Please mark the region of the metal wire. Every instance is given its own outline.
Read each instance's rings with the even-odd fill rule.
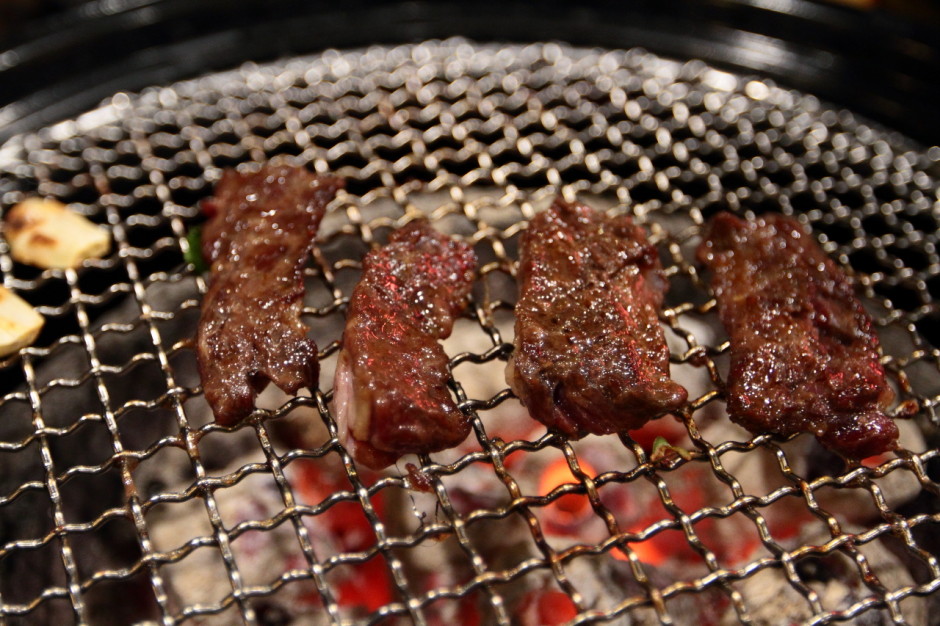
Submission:
[[[823,624],[867,617],[889,623],[916,623],[936,601],[940,569],[931,535],[939,521],[934,429],[940,387],[936,297],[940,295],[938,148],[928,148],[841,110],[755,77],[730,75],[696,61],[679,63],[644,52],[576,49],[554,44],[503,47],[452,40],[320,55],[243,68],[134,94],[118,94],[93,111],[0,146],[0,201],[4,210],[30,194],[59,198],[112,231],[114,252],[77,270],[37,270],[14,263],[0,239],[2,283],[36,305],[48,323],[37,344],[0,363],[0,622],[30,623],[56,615],[59,623],[98,623],[119,602],[132,619],[176,623],[285,623],[276,600],[301,588],[315,618],[333,623],[440,623],[447,606],[484,623],[508,624],[526,610],[524,594],[548,588],[567,597],[575,623],[682,623],[695,600],[725,606],[724,620],[770,624],[755,590],[772,576],[792,595],[805,622]],[[477,347],[452,354],[454,396],[473,419],[474,435],[460,453],[414,458],[429,487],[423,497],[404,463],[380,477],[359,470],[337,440],[328,378],[314,395],[278,400],[235,429],[210,423],[192,363],[194,322],[205,283],[185,261],[188,229],[200,220],[198,205],[224,167],[264,162],[274,157],[347,177],[350,187],[332,204],[308,278],[307,318],[321,347],[321,362],[335,358],[344,309],[364,251],[419,212],[474,244],[482,260],[474,304],[458,334],[474,335]],[[558,193],[633,214],[653,232],[673,287],[663,316],[677,368],[706,382],[679,418],[692,455],[663,462],[628,435],[604,439],[636,462],[611,470],[593,472],[580,446],[548,433],[512,438],[498,431],[495,415],[516,403],[505,387],[479,397],[465,368],[498,364],[509,356],[515,246],[526,221]],[[691,258],[702,220],[724,208],[746,213],[781,211],[806,221],[829,253],[853,270],[882,335],[885,364],[899,390],[898,413],[914,412],[918,445],[865,466],[835,465],[802,438],[787,442],[742,433],[716,439],[712,415],[721,412],[722,361],[729,345],[714,328],[714,303]],[[585,498],[606,539],[558,543],[547,525],[546,510],[572,496]],[[249,540],[278,533],[294,538],[298,558],[263,579],[242,564]],[[328,550],[318,524],[349,505],[361,512],[372,537],[354,546]],[[341,573],[376,564],[389,595],[367,610],[351,608]],[[667,577],[642,548],[666,536],[679,537],[698,560],[689,577]],[[606,495],[616,489],[654,493],[662,515],[642,527],[626,526]],[[533,477],[520,472],[518,460],[551,454],[562,455],[573,479],[547,493],[532,492]],[[254,480],[269,483],[274,507],[246,520],[230,518],[231,494]],[[758,547],[745,561],[730,563],[707,533],[744,522]],[[834,603],[807,568],[821,559],[845,563],[843,577],[855,595]],[[680,503],[681,477],[701,470],[724,491],[691,510]],[[297,482],[300,469],[333,465],[345,483],[313,500]],[[427,583],[415,562],[419,553],[446,553],[467,575]],[[493,482],[493,505],[462,509],[459,483],[482,470]],[[181,568],[200,569],[226,590],[207,602],[189,600]],[[820,533],[794,541],[774,525],[781,507],[801,513]],[[739,459],[760,459],[779,481],[755,493]],[[491,536],[521,530],[531,545],[514,559],[494,548]],[[203,523],[168,547],[164,531],[184,510]],[[631,582],[616,586],[581,581],[587,562]],[[871,514],[862,520],[839,508],[834,494],[867,501]],[[890,545],[904,575],[892,578],[872,548]],[[173,485],[150,480],[172,457],[183,476]],[[29,565],[49,568],[41,583],[15,577]],[[434,515],[420,517],[416,497],[432,498]],[[909,496],[899,499],[895,485],[906,482]]]

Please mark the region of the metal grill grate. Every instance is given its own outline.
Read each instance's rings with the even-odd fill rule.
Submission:
[[[940,396],[937,225],[939,152],[768,81],[727,74],[698,62],[678,63],[641,51],[583,50],[556,45],[494,46],[452,40],[294,59],[113,97],[94,111],[0,146],[0,200],[4,209],[31,193],[55,197],[112,230],[115,252],[76,271],[43,271],[15,264],[0,240],[2,283],[40,308],[48,323],[36,345],[0,363],[0,620],[10,623],[287,623],[291,620],[378,623],[537,623],[540,606],[573,623],[778,622],[925,622],[940,583],[935,526],[940,520],[933,428]],[[916,404],[917,416],[905,424],[902,453],[849,468],[802,437],[785,443],[728,425],[718,391],[728,346],[691,255],[703,219],[725,207],[738,211],[783,211],[809,222],[828,252],[854,270],[881,332],[887,368],[899,389],[901,412]],[[568,442],[532,425],[500,377],[511,345],[512,268],[519,231],[557,192],[635,215],[652,230],[673,286],[663,316],[672,349],[674,375],[691,390],[688,412],[656,425],[685,442],[693,458],[652,459],[639,434]],[[268,392],[255,418],[233,430],[211,424],[194,367],[192,340],[204,281],[184,261],[188,230],[222,168],[276,158],[291,160],[350,179],[324,223],[320,248],[308,272],[307,320],[320,344],[324,373],[317,394],[289,399]],[[438,227],[473,241],[482,263],[473,306],[446,346],[453,357],[454,393],[473,418],[474,433],[464,446],[379,475],[358,470],[335,439],[330,383],[346,303],[364,251],[393,227],[428,212]],[[653,512],[638,525],[616,502],[646,492]],[[568,479],[546,493],[538,483],[551,458],[564,459]],[[574,533],[558,532],[551,515],[587,508]]]

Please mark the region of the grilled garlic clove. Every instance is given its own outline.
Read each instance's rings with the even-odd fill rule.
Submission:
[[[32,344],[40,333],[45,319],[26,302],[5,287],[0,286],[0,357],[4,357]]]
[[[19,262],[47,269],[58,268],[76,268],[86,259],[103,257],[111,250],[109,231],[94,224],[84,217],[70,210],[58,201],[31,197],[19,203],[9,210],[4,221],[3,230],[10,247],[13,258]]]

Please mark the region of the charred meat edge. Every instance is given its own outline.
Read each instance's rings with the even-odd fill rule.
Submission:
[[[303,269],[308,260],[326,207],[344,183],[340,178],[316,175],[303,168],[267,165],[252,174],[226,170],[215,188],[214,196],[203,202],[203,209],[210,217],[203,230],[203,254],[210,266],[210,284],[204,299],[197,334],[197,359],[205,395],[218,423],[228,425],[236,423],[252,412],[257,394],[271,382],[290,395],[302,388],[316,389],[319,369],[316,343],[307,337],[308,328],[301,320],[304,289]]]
[[[658,316],[667,284],[655,247],[648,242],[644,230],[625,215],[610,217],[583,204],[569,203],[559,198],[548,210],[537,215],[522,236],[518,278],[520,297],[515,309],[515,350],[507,368],[507,382],[534,418],[569,437],[620,432],[638,428],[654,417],[679,410],[687,400],[687,390],[669,378],[669,352]]]
[[[450,335],[455,318],[465,309],[474,278],[477,259],[469,245],[435,231],[425,219],[417,219],[392,234],[387,245],[368,254],[363,262],[364,272],[351,297],[334,384],[334,406],[340,439],[358,462],[377,470],[394,463],[402,454],[434,452],[458,445],[469,434],[470,422],[454,403],[448,388],[449,361],[439,341]]]
[[[824,446],[850,459],[861,459],[897,448],[898,427],[884,412],[894,398],[879,357],[879,343],[870,318],[855,295],[854,288],[843,271],[824,253],[809,233],[795,220],[772,213],[750,222],[728,213],[719,213],[708,223],[697,256],[712,272],[712,286],[718,302],[719,315],[729,335],[731,363],[726,388],[730,418],[755,433],[773,433],[786,436],[802,432],[813,433]]]

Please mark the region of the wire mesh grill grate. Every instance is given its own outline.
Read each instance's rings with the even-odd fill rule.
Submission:
[[[936,253],[940,153],[802,94],[694,62],[678,63],[641,51],[584,50],[555,45],[497,46],[452,40],[306,57],[218,74],[133,95],[117,94],[98,109],[0,146],[0,200],[4,209],[32,193],[57,198],[113,231],[114,253],[75,270],[38,270],[14,263],[0,240],[2,282],[41,310],[48,322],[36,345],[0,362],[0,619],[10,623],[326,623],[538,623],[546,617],[573,623],[726,623],[841,622],[863,616],[875,623],[925,623],[940,581],[935,434],[938,376],[940,261]],[[899,391],[899,413],[918,407],[914,420],[905,420],[902,452],[849,468],[802,437],[786,442],[748,434],[727,422],[719,392],[728,346],[691,255],[703,219],[723,208],[744,212],[782,211],[805,219],[829,253],[854,271],[881,333],[886,365]],[[656,422],[651,432],[568,442],[531,423],[501,378],[511,346],[514,261],[519,231],[558,193],[633,214],[651,230],[672,284],[664,314],[675,376],[691,390],[688,411]],[[187,234],[222,167],[286,159],[349,178],[348,189],[332,203],[308,277],[305,316],[321,347],[321,391],[293,399],[267,392],[254,418],[232,430],[211,424],[194,366],[193,337],[204,280],[186,264]],[[395,227],[424,212],[442,229],[472,241],[482,262],[472,307],[448,342],[457,400],[473,416],[474,434],[460,449],[411,460],[380,476],[357,468],[339,444],[330,410],[332,372],[345,309],[364,252]],[[664,434],[692,452],[691,458],[652,458],[647,438]],[[551,467],[564,479],[545,482]]]

